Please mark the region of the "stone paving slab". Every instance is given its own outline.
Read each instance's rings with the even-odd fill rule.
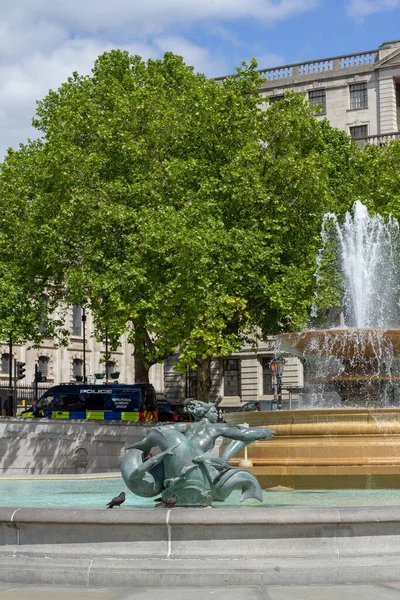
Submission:
[[[71,591],[56,589],[44,589],[28,587],[19,587],[0,590],[0,600],[119,600],[121,597],[121,590],[116,591],[88,590]]]
[[[20,584],[16,585],[0,583],[0,600],[188,600],[247,600],[338,600],[400,600],[400,581],[363,585],[327,585],[305,586],[270,586],[260,587],[256,586],[205,588],[146,588],[142,587],[132,588],[89,588],[81,587],[28,585]]]
[[[398,590],[400,590],[400,582],[384,582],[380,585],[388,586],[386,587],[392,588]]]
[[[205,588],[201,589],[183,588],[154,589],[138,588],[135,590],[126,590],[124,595],[122,595],[117,600],[204,600],[265,600],[269,596],[265,596],[259,587],[255,587],[221,588]]]
[[[270,600],[368,600],[400,600],[400,592],[379,584],[372,584],[368,585],[346,585],[324,586],[273,586],[262,588],[264,594],[264,598]]]

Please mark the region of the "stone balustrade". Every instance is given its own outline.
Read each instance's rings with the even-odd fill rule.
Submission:
[[[324,73],[329,71],[336,72],[347,69],[357,69],[372,65],[377,61],[378,54],[378,50],[368,50],[368,51],[347,55],[343,55],[304,62],[280,66],[259,70],[260,75],[265,78],[267,82],[299,77],[307,75]],[[226,77],[219,77],[215,80],[224,80]]]
[[[258,71],[268,81],[273,81],[286,78],[295,77],[313,74],[317,74],[330,71],[339,71],[345,69],[349,69],[363,67],[374,64],[377,58],[377,51],[374,50],[350,55],[344,55],[331,58],[320,59],[307,62],[297,63]]]
[[[375,135],[371,135],[361,139],[355,140],[362,150],[368,144],[377,146],[381,146],[386,145],[392,141],[400,139],[400,132],[393,132],[391,133],[381,134]]]

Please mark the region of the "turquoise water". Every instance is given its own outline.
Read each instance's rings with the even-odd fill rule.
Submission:
[[[128,509],[154,507],[155,503],[153,499],[140,498],[132,494],[126,487],[122,478],[100,479],[8,480],[0,480],[0,507],[7,507],[101,508],[105,508],[107,503],[122,491],[126,491],[126,500],[123,506]],[[264,492],[264,502],[260,503],[254,499],[247,500],[239,506],[264,508],[273,507],[351,507],[374,506],[400,506],[400,490],[387,489],[385,490],[301,490],[290,492]],[[215,503],[214,507],[237,507],[239,503],[240,492],[236,491],[223,503]]]

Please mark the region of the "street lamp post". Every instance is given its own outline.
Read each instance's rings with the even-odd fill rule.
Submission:
[[[82,307],[82,314],[83,334],[83,381],[85,384],[86,380],[86,314],[85,309],[86,308]]]
[[[105,330],[105,369],[106,383],[108,383],[109,375],[109,361],[108,342],[108,328],[106,325]]]
[[[285,362],[283,358],[279,357],[281,358],[274,359],[274,360],[271,364],[271,368],[275,377],[275,396],[277,400],[277,409],[280,410],[282,409],[282,375],[283,367]]]
[[[14,411],[13,384],[13,357],[12,359],[13,351],[13,343],[12,336],[10,333],[9,340],[9,387],[6,406],[6,416],[13,416]]]

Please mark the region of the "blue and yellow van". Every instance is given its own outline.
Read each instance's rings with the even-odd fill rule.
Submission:
[[[114,383],[98,385],[92,384],[63,384],[52,387],[43,394],[38,401],[39,416],[48,418],[61,419],[118,420],[129,421],[158,421],[156,392],[151,384],[137,384],[127,385]],[[29,418],[34,416],[31,408],[21,413],[22,418]]]

